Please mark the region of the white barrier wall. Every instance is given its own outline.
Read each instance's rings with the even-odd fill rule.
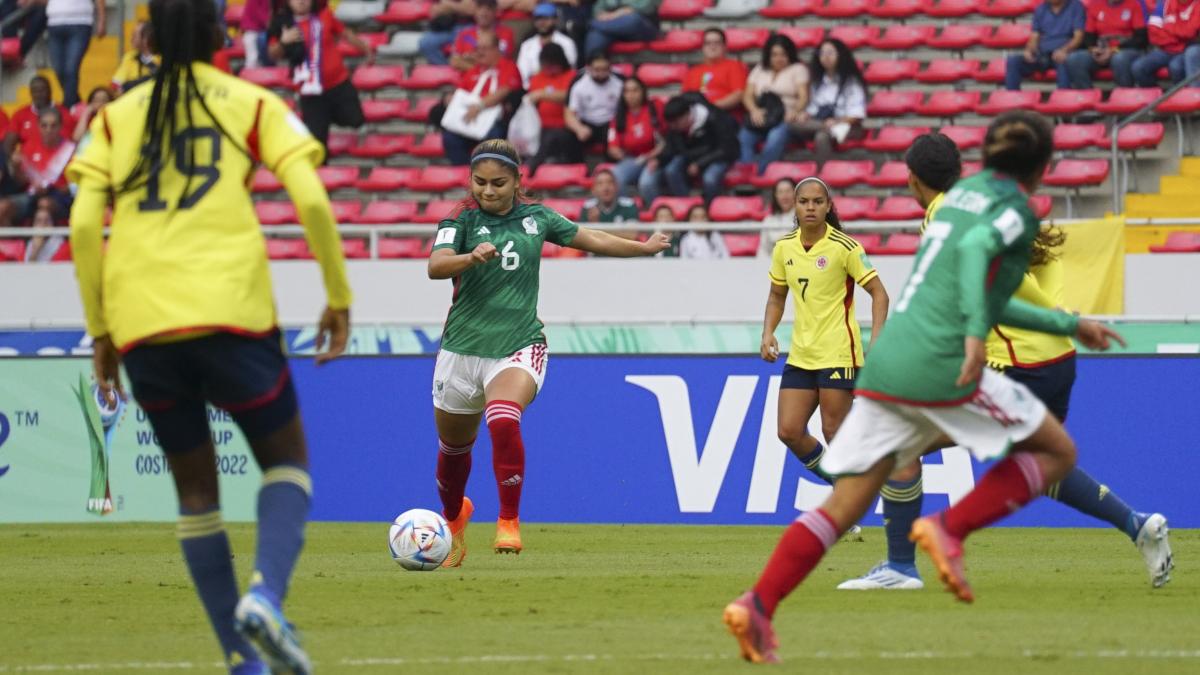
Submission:
[[[543,262],[540,314],[548,322],[651,322],[701,320],[756,320],[761,316],[768,287],[766,259],[736,259],[719,261],[664,259],[604,260],[549,260]],[[451,282],[428,280],[424,261],[357,261],[348,263],[355,296],[354,319],[365,322],[440,323],[450,303]],[[4,289],[0,310],[0,327],[11,328],[52,325],[77,327],[83,322],[72,266],[0,264],[0,289]],[[1200,254],[1153,255],[1127,255],[1126,315],[1167,315],[1200,314]],[[287,325],[309,324],[315,319],[325,299],[317,267],[313,262],[272,263],[281,322]],[[893,298],[897,296],[911,268],[911,256],[872,258]],[[858,309],[859,318],[869,318],[869,304],[860,290]]]

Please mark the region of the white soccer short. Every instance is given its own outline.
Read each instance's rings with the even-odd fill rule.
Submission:
[[[820,468],[833,475],[858,474],[866,472],[880,460],[895,452],[897,456],[897,468],[903,467],[917,458],[943,435],[947,435],[958,445],[968,449],[977,460],[984,461],[1006,454],[1012,445],[1028,438],[1040,427],[1047,413],[1044,404],[1025,386],[989,369],[984,369],[980,385],[975,395],[965,403],[953,406],[922,406],[857,397],[849,413],[822,459]]]
[[[546,344],[533,344],[507,357],[499,358],[487,358],[459,354],[441,349],[437,357],[434,374],[432,395],[434,407],[451,414],[474,414],[482,412],[486,406],[485,389],[492,380],[504,370],[515,368],[525,371],[533,378],[538,393],[543,386],[549,356]]]

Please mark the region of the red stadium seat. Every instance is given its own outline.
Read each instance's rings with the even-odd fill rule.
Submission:
[[[987,127],[979,126],[948,126],[940,129],[940,133],[944,134],[953,140],[961,152],[962,151],[982,147],[986,135]]]
[[[867,107],[868,117],[890,117],[901,116],[914,113],[922,101],[923,95],[920,91],[905,90],[903,91],[878,91],[872,98]]]
[[[1117,115],[1125,115],[1133,113],[1152,102],[1163,94],[1162,90],[1156,87],[1144,88],[1118,88],[1112,90],[1107,101],[1097,104],[1095,110],[1104,114]]]
[[[276,176],[264,167],[260,167],[254,174],[251,185],[252,193],[276,192],[282,190],[283,186]]]
[[[890,85],[901,81],[913,79],[917,75],[920,65],[918,61],[911,59],[901,60],[876,60],[868,64],[864,72],[864,77],[867,83],[873,85]]]
[[[358,143],[358,138],[356,133],[350,132],[340,132],[338,133],[331,133],[328,139],[327,147],[329,156],[338,156],[348,154]]]
[[[869,46],[876,50],[893,51],[906,51],[916,47],[925,45],[927,40],[936,34],[937,27],[930,25],[890,24],[880,36],[871,41]]]
[[[751,178],[750,182],[755,188],[764,189],[772,188],[780,180],[787,180],[796,183],[805,178],[816,175],[817,171],[816,163],[811,161],[797,162],[778,161],[769,163],[764,172]]]
[[[429,200],[425,206],[424,211],[412,218],[413,222],[418,223],[438,223],[449,215],[457,206],[461,200]]]
[[[849,221],[866,219],[871,212],[875,209],[878,203],[878,199],[874,197],[863,197],[839,196],[834,199],[834,203],[839,217],[842,221]]]
[[[355,68],[351,82],[359,91],[374,91],[382,89],[402,86],[405,80],[404,67],[396,65],[361,65]]]
[[[1090,147],[1102,147],[1106,141],[1105,125],[1101,123],[1093,124],[1056,124],[1053,131],[1054,150],[1078,150]]]
[[[866,16],[871,6],[875,4],[875,0],[829,0],[824,4],[815,6],[815,14],[822,18],[848,19]]]
[[[1190,87],[1181,90],[1172,95],[1156,107],[1157,114],[1168,115],[1173,114],[1180,115],[1200,112],[1200,88]]]
[[[426,257],[424,251],[425,243],[421,238],[407,237],[394,238],[390,237],[383,237],[378,240],[378,254],[381,259],[409,259]]]
[[[648,49],[648,43],[643,41],[633,41],[631,42],[616,42],[611,45],[610,50],[613,55],[630,55],[638,53]]]
[[[0,62],[6,65],[16,65],[21,61],[20,48],[20,38],[4,38],[0,40]]]
[[[961,177],[964,178],[979,173],[982,169],[982,162],[974,161],[964,161],[962,164],[962,170]]]
[[[1006,63],[1004,59],[994,59],[987,62],[975,75],[976,81],[980,83],[997,84],[1002,84],[1005,80]]]
[[[905,162],[893,160],[883,163],[876,172],[867,178],[867,184],[876,188],[901,188],[907,186],[909,170]]]
[[[881,243],[883,238],[881,234],[877,233],[856,232],[854,233],[847,233],[863,247],[868,254],[872,253]]]
[[[361,203],[357,201],[343,200],[333,200],[331,205],[335,219],[338,223],[350,222],[354,222],[361,212]]]
[[[868,151],[884,153],[901,153],[911,146],[917,137],[930,131],[929,127],[883,126],[874,136],[867,138],[864,142],[864,146]]]
[[[234,5],[230,4],[225,8],[224,19],[226,24],[230,26],[239,26],[244,9],[244,5]]]
[[[650,50],[659,53],[683,53],[699,51],[702,47],[703,41],[703,33],[699,30],[671,30],[666,32],[662,38],[649,42],[648,46]]]
[[[387,192],[396,191],[406,187],[419,175],[420,170],[412,167],[399,168],[389,167],[374,167],[366,178],[358,180],[355,186],[358,190],[365,192]]]
[[[790,26],[788,27],[781,27],[776,31],[781,35],[786,36],[794,42],[798,49],[812,48],[816,47],[823,41],[825,33],[825,28],[821,26],[812,26],[798,27]]]
[[[661,207],[665,206],[670,208],[675,218],[678,222],[682,222],[686,220],[688,211],[695,206],[704,204],[703,198],[699,197],[667,197],[661,196],[654,199],[646,213],[642,214],[649,219],[652,219],[654,214]]]
[[[410,102],[406,99],[368,99],[361,102],[364,118],[369,123],[377,123],[403,119],[403,115],[409,110]]]
[[[1017,23],[1003,23],[996,27],[995,32],[982,40],[981,45],[992,49],[1021,49],[1026,44],[1032,32],[1032,28],[1030,22],[1021,22]]]
[[[1039,219],[1044,219],[1050,214],[1053,204],[1053,198],[1048,195],[1034,195],[1029,198],[1028,202],[1031,209]]]
[[[426,158],[430,159],[444,157],[445,154],[442,143],[442,135],[438,132],[429,132],[420,141],[409,148],[408,153],[415,157]]]
[[[761,49],[766,43],[770,35],[770,30],[765,28],[727,28],[725,31],[727,43],[727,49],[731,52],[740,52]]]
[[[766,18],[781,19],[794,19],[808,15],[815,14],[817,7],[822,4],[822,0],[776,0],[759,10],[759,15]]]
[[[366,208],[352,221],[359,224],[375,224],[386,225],[408,223],[414,222],[418,214],[418,205],[411,201],[401,201],[380,200],[369,202]]]
[[[713,199],[709,207],[709,216],[713,221],[722,222],[754,220],[761,220],[764,211],[762,203],[758,197],[719,196]]]
[[[449,66],[426,64],[420,64],[413,67],[411,74],[401,82],[401,86],[406,89],[423,90],[439,89],[443,87],[454,86],[460,80],[460,75],[453,67]]]
[[[958,18],[977,13],[986,0],[937,0],[936,3],[929,4],[925,9],[925,14],[931,16],[941,18]]]
[[[588,174],[588,168],[586,164],[545,164],[539,167],[535,175],[525,178],[522,185],[530,190],[549,191],[557,191],[567,187],[585,187],[589,185]]]
[[[304,238],[269,238],[265,241],[269,260],[291,260],[312,258]]]
[[[980,44],[992,31],[990,26],[979,24],[952,24],[943,28],[938,35],[927,40],[926,45],[933,48],[962,51]]]
[[[841,40],[853,51],[866,46],[872,41],[878,38],[880,31],[879,26],[849,25],[840,25],[830,29],[828,37]],[[833,6],[842,6],[841,0],[834,0]]]
[[[368,44],[377,49],[389,42],[390,36],[384,32],[358,32],[358,37]],[[355,46],[345,41],[339,41],[338,46],[338,51],[343,57],[354,58],[365,56],[364,52]]]
[[[894,233],[889,236],[884,244],[872,251],[873,254],[882,255],[914,255],[920,246],[920,235],[911,233]]]
[[[663,0],[658,9],[657,15],[660,20],[675,21],[684,21],[702,16],[709,3],[704,0]]]
[[[1079,90],[1073,89],[1055,89],[1050,94],[1047,100],[1036,107],[1037,111],[1043,114],[1055,116],[1069,116],[1093,109],[1101,100],[1102,92],[1098,89]]]
[[[330,191],[341,189],[353,188],[357,182],[358,178],[359,170],[357,166],[343,166],[322,166],[317,169],[318,175],[327,190]]]
[[[255,209],[259,222],[263,225],[297,224],[299,221],[294,206],[291,201],[261,201],[255,202]]]
[[[415,191],[434,192],[446,192],[457,188],[459,189],[466,188],[470,178],[470,168],[466,166],[429,165],[423,168],[417,178],[410,183],[409,188]]]
[[[430,10],[433,3],[416,0],[395,0],[388,5],[385,12],[375,17],[377,22],[387,25],[404,25],[421,23],[430,18]]]
[[[1033,13],[1042,0],[992,0],[980,8],[979,13],[989,17],[1002,18],[1014,18]]]
[[[923,219],[925,211],[912,196],[893,196],[885,199],[876,210],[869,215],[872,220],[906,220]]]
[[[294,89],[295,85],[289,69],[285,67],[259,67],[255,68],[243,68],[239,74],[240,78],[257,85],[271,89]]]
[[[733,188],[751,186],[753,180],[757,175],[757,166],[753,163],[742,163],[740,162],[733,165],[728,171],[725,176],[724,185]]]
[[[402,112],[400,116],[403,120],[412,122],[423,123],[427,123],[431,111],[441,100],[436,97],[417,99],[407,110]]]
[[[973,112],[980,102],[983,94],[978,90],[959,91],[949,90],[940,90],[932,93],[927,101],[917,107],[917,113],[923,116],[946,118],[951,118]]]
[[[24,261],[26,244],[25,240],[17,239],[8,239],[4,240],[0,240],[0,262],[20,262]]]
[[[1193,253],[1200,252],[1200,232],[1182,231],[1177,231],[1169,233],[1163,245],[1153,245],[1149,247],[1150,251],[1156,253]],[[0,252],[0,261],[4,258]],[[0,241],[0,246],[4,243]]]
[[[637,76],[649,87],[660,87],[668,85],[682,83],[689,67],[687,63],[644,63],[637,69]]]
[[[869,15],[876,17],[895,20],[905,19],[919,14],[923,14],[931,0],[879,0],[879,2],[868,8]]]
[[[225,59],[225,63],[229,63],[230,60],[244,60],[245,56],[245,52],[244,45],[236,41],[231,46],[218,50],[214,55],[214,64],[219,64],[221,59]]]
[[[572,199],[551,198],[540,200],[543,205],[557,212],[567,218],[574,221],[581,218],[584,199]]]
[[[994,116],[1008,111],[1020,109],[1031,110],[1035,109],[1040,100],[1040,95],[1039,91],[1025,90],[1010,91],[1006,90],[997,90],[992,93],[985,102],[976,107],[976,112],[981,115]]]
[[[1064,159],[1057,162],[1052,169],[1045,176],[1043,181],[1046,185],[1062,187],[1079,187],[1100,185],[1107,177],[1110,169],[1109,162],[1103,159]]]
[[[1127,125],[1118,132],[1118,148],[1123,151],[1130,152],[1143,149],[1152,149],[1157,147],[1163,140],[1165,133],[1163,124],[1155,121],[1150,123],[1135,123]],[[1106,135],[1102,147],[1110,147],[1110,137]]]
[[[398,135],[386,134],[370,134],[360,143],[350,150],[350,156],[365,158],[385,159],[393,156],[406,154],[412,148],[414,139],[412,134],[402,134]]]
[[[961,80],[972,79],[979,68],[979,61],[964,59],[934,59],[929,62],[926,69],[916,74],[915,79],[920,82],[927,83],[953,83]]]
[[[870,160],[829,160],[822,166],[819,176],[825,183],[834,188],[842,188],[861,183],[866,183],[868,178],[874,171],[874,162]]]
[[[722,235],[727,251],[731,257],[756,257],[760,245],[761,235],[755,231],[751,233],[723,233]]]
[[[343,254],[346,259],[370,259],[369,243],[368,239],[361,238],[343,238],[342,243]]]

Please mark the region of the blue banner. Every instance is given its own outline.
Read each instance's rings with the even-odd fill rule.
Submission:
[[[735,524],[782,524],[820,503],[829,488],[817,482],[775,438],[775,410],[780,368],[750,357],[559,357],[552,358],[545,389],[523,418],[527,465],[521,519],[533,522]],[[350,358],[316,370],[309,360],[293,361],[309,439],[315,489],[313,518],[336,521],[386,521],[410,507],[440,508],[434,482],[437,447],[430,397],[433,361],[430,357]],[[1200,500],[1195,499],[1193,480],[1200,475],[1200,456],[1193,447],[1200,436],[1200,358],[1081,358],[1068,427],[1079,446],[1080,465],[1137,510],[1163,512],[1175,527],[1200,527]],[[962,449],[950,449],[925,458],[926,511],[937,511],[970,489],[986,468],[972,462]],[[479,520],[494,519],[498,509],[487,430],[481,427],[468,494],[475,501]],[[1044,498],[1003,523],[1026,526],[1101,526],[1105,525]],[[871,513],[865,523],[880,525],[878,513]]]

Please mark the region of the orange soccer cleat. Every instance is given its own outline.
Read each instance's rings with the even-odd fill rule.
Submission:
[[[467,550],[465,531],[474,510],[473,504],[469,498],[464,497],[458,517],[448,523],[452,536],[452,543],[450,553],[442,564],[443,567],[459,567],[465,558]]]
[[[974,602],[974,595],[965,577],[962,558],[963,552],[961,540],[947,533],[941,523],[939,516],[922,517],[913,524],[909,539],[922,548],[930,557],[947,591],[955,595],[958,600],[968,603]]]
[[[494,549],[496,553],[510,553],[519,554],[522,550],[522,545],[518,518],[509,519],[501,518],[497,520],[497,530],[494,542]]]
[[[759,609],[752,592],[747,592],[727,605],[723,614],[723,620],[730,634],[738,641],[742,659],[754,663],[778,663],[780,660],[776,653],[778,643],[770,621]]]

